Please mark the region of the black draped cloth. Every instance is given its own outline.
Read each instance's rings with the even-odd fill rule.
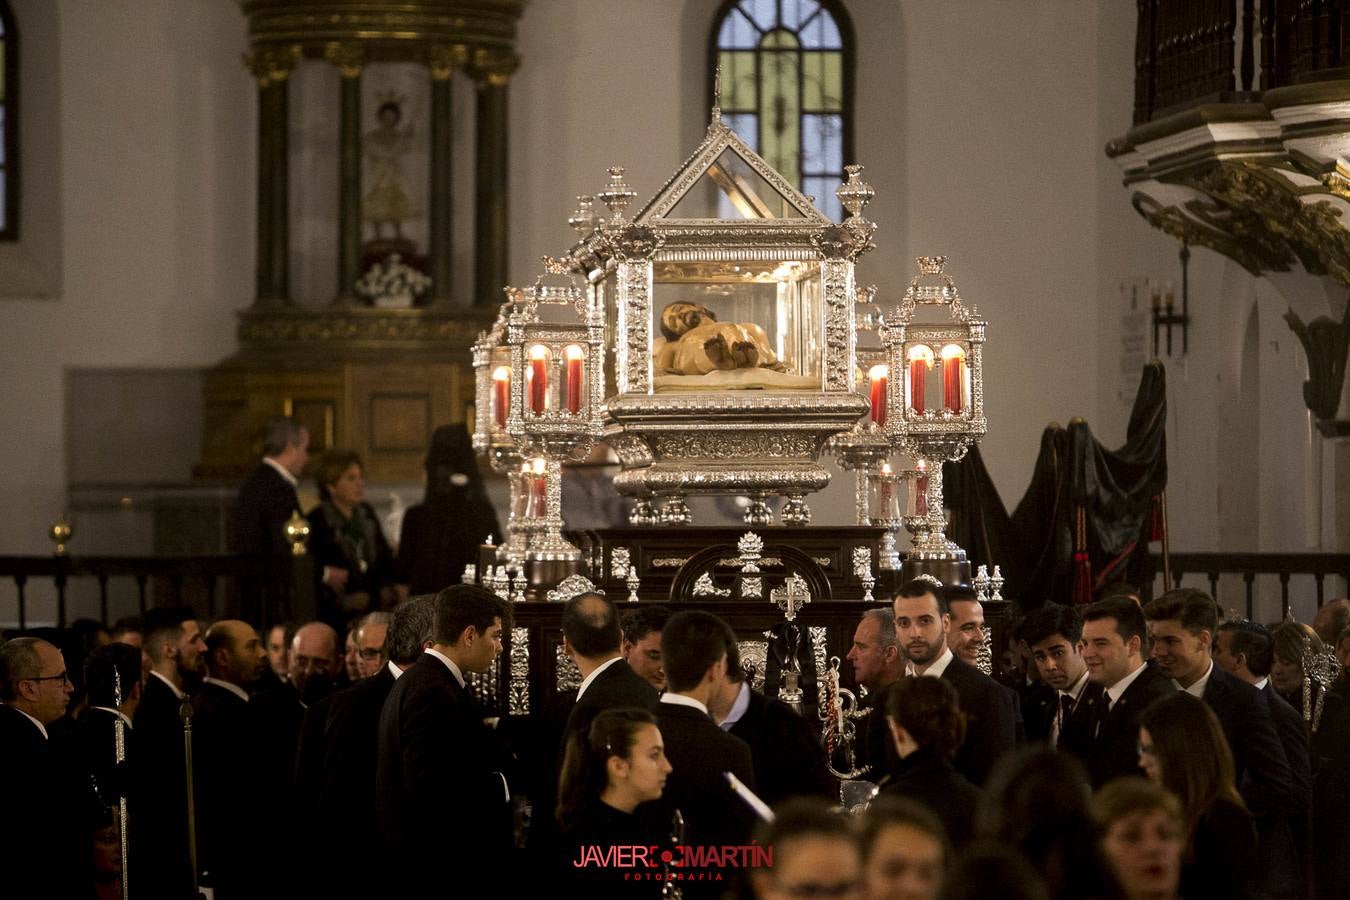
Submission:
[[[1105,585],[1125,580],[1137,585],[1148,579],[1148,542],[1158,534],[1158,501],[1167,484],[1165,368],[1156,360],[1145,366],[1128,424],[1125,444],[1114,451],[1102,446],[1084,420],[1074,419],[1066,429],[1054,424],[1045,429],[1030,485],[1021,501],[1009,516],[975,446],[960,462],[944,464],[945,502],[952,512],[948,536],[965,549],[973,566],[999,564],[1005,577],[1004,594],[1019,601],[1024,610],[1036,608],[1048,600],[1061,603],[1088,603]]]

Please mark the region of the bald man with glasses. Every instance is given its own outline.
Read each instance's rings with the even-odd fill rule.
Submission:
[[[64,716],[73,688],[60,650],[49,642],[23,636],[0,645],[0,796],[8,813],[0,817],[0,872],[27,873],[25,880],[46,896],[77,896],[93,885],[84,881],[92,848],[94,810],[88,806],[89,792],[82,790],[75,771],[51,747],[47,727]]]

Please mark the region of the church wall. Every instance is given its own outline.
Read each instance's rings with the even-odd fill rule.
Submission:
[[[1350,472],[1334,473],[1335,447],[1315,436],[1300,392],[1307,364],[1298,341],[1281,317],[1291,302],[1266,279],[1253,277],[1238,265],[1205,248],[1193,247],[1189,268],[1190,352],[1179,353],[1180,332],[1176,330],[1177,352],[1167,359],[1168,404],[1169,519],[1172,551],[1294,552],[1338,549],[1331,502],[1337,488],[1349,494]],[[1146,278],[1173,283],[1180,312],[1181,270],[1178,242],[1150,227],[1132,208],[1117,165],[1099,151],[1109,140],[1126,132],[1132,117],[1135,10],[1128,4],[1100,3],[1097,57],[1097,291],[1101,313],[1097,329],[1098,419],[1092,423],[1095,434],[1112,448],[1122,443],[1133,394],[1121,375],[1123,320],[1128,314],[1128,284]],[[1270,620],[1280,616],[1280,587],[1274,576],[1257,581],[1257,619]],[[1240,577],[1221,580],[1218,599],[1224,607],[1245,612],[1245,591]],[[1312,579],[1290,582],[1297,616],[1308,619],[1316,599]],[[1321,442],[1327,460],[1316,459],[1315,443]],[[1185,582],[1207,588],[1203,576]],[[1142,311],[1147,321],[1148,296],[1142,295]],[[1318,511],[1318,492],[1329,509]],[[1151,328],[1145,330],[1151,352]]]
[[[879,224],[877,249],[859,264],[859,283],[877,283],[882,299],[897,299],[913,274],[913,256],[943,252],[962,292],[991,322],[986,365],[990,431],[981,448],[1008,507],[1025,492],[1043,426],[1081,414],[1109,446],[1121,442],[1133,392],[1120,376],[1121,280],[1149,275],[1179,281],[1175,243],[1139,219],[1103,146],[1130,123],[1135,12],[1129,3],[849,0],[858,41],[857,158],[878,194],[866,214]],[[54,77],[30,79],[25,89],[47,99],[24,110],[59,138],[29,148],[29,190],[54,197],[62,257],[57,298],[0,299],[0,409],[24,427],[0,433],[0,552],[39,553],[50,548],[45,532],[77,478],[64,445],[71,383],[89,404],[124,387],[116,372],[171,369],[190,374],[234,351],[234,314],[252,294],[255,110],[254,83],[240,64],[246,29],[238,6],[207,0],[44,3],[16,0],[15,9],[32,34],[50,33],[56,60]],[[706,125],[706,34],[717,0],[535,0],[525,9],[518,46],[524,63],[511,81],[511,280],[526,284],[539,270],[539,257],[569,247],[575,195],[600,190],[608,164],[622,164],[641,204],[692,151]],[[1192,353],[1171,365],[1171,512],[1175,549],[1300,549],[1308,545],[1300,355],[1272,290],[1201,248],[1192,259]],[[456,77],[456,287],[466,295],[472,260],[472,87]],[[852,520],[852,477],[839,472],[829,490],[811,500],[818,524]],[[1254,453],[1228,467],[1231,441],[1253,396],[1263,410]],[[329,258],[309,247],[296,274],[320,303],[332,289]],[[1258,309],[1257,388],[1237,382],[1253,298]],[[296,221],[297,240],[322,240],[332,211],[320,206],[313,221]],[[1214,528],[1221,513],[1260,508],[1258,526]],[[182,479],[181,472],[144,471],[145,482]],[[298,188],[328,195],[331,183],[296,181]],[[313,82],[304,97],[328,97],[330,87]],[[0,586],[0,621],[8,617],[8,586]],[[195,416],[179,404],[164,415]]]
[[[41,553],[51,550],[45,531],[64,506],[70,464],[63,444],[68,370],[83,368],[195,368],[218,362],[235,348],[233,311],[249,301],[252,285],[254,88],[239,64],[246,30],[237,6],[206,0],[126,0],[98,3],[32,1],[13,4],[23,35],[51,35],[47,45],[26,45],[23,59],[26,98],[24,144],[26,201],[36,205],[57,203],[63,264],[57,296],[0,299],[0,359],[4,359],[0,403],[8,427],[0,431],[0,509],[0,547],[4,553]],[[0,621],[12,617],[12,585],[0,585]],[[35,64],[54,59],[54,72],[44,77]],[[41,134],[59,134],[59,142],[35,142]],[[145,481],[166,477],[161,472],[144,472]],[[180,417],[183,411],[170,407],[161,414]],[[31,612],[43,614],[39,595]]]

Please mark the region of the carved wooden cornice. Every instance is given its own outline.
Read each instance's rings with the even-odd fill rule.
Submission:
[[[527,0],[243,0],[241,6],[248,20],[249,43],[255,48],[267,45],[299,45],[307,56],[322,57],[328,44],[365,44],[374,59],[422,61],[428,45],[465,45],[509,50],[515,46],[517,24]]]

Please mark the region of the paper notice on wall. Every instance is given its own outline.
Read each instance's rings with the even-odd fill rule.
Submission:
[[[1120,403],[1125,406],[1132,405],[1138,390],[1144,366],[1148,360],[1147,328],[1148,318],[1148,307],[1144,280],[1122,280],[1120,302],[1123,313],[1120,320],[1120,359],[1117,396]]]

